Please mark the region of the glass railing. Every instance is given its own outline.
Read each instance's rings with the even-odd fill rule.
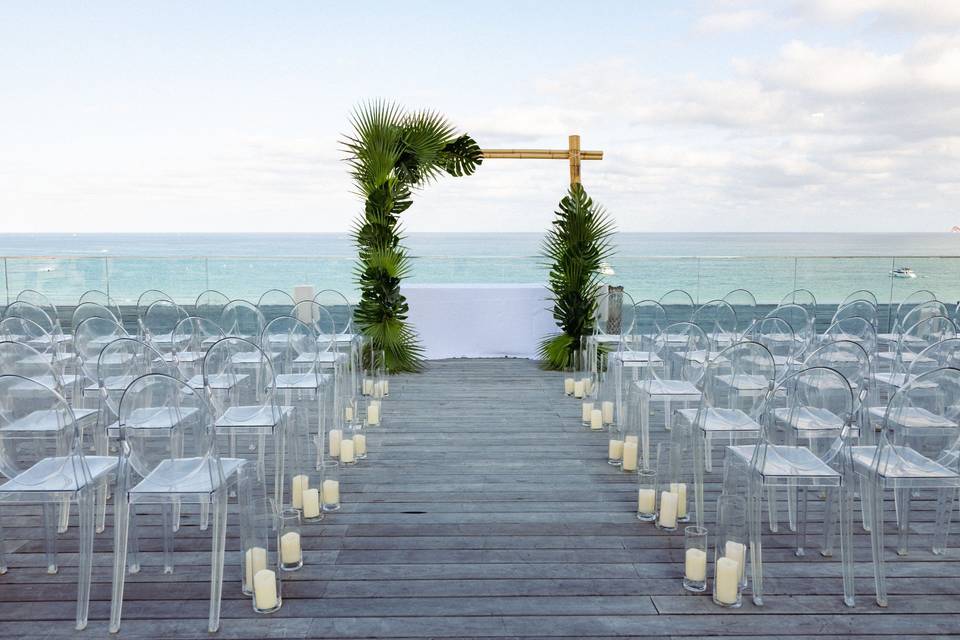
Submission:
[[[634,299],[657,298],[669,289],[686,289],[698,303],[717,298],[738,287],[750,290],[761,304],[776,304],[783,295],[796,288],[809,288],[821,303],[836,304],[853,290],[866,289],[875,293],[881,304],[895,304],[917,289],[930,289],[944,302],[960,301],[960,257],[699,257],[641,257],[619,256],[610,262],[615,274],[603,276],[605,282],[624,286]],[[204,289],[218,289],[230,297],[256,301],[264,290],[275,288],[291,291],[296,284],[341,290],[354,300],[357,296],[353,273],[354,259],[342,256],[266,258],[260,257],[9,257],[0,259],[1,300],[12,301],[23,289],[36,289],[48,295],[55,304],[72,305],[83,291],[90,289],[106,290],[119,304],[133,304],[144,289],[162,289],[180,303],[192,303]],[[455,256],[413,256],[410,283],[470,283],[545,282],[547,270],[538,256],[459,257]],[[909,265],[915,277],[893,277],[893,270]]]

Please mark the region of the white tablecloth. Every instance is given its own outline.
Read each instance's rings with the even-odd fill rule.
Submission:
[[[412,284],[401,286],[409,304],[409,319],[420,336],[427,360],[457,357],[504,357],[536,358],[538,342],[546,335],[558,331],[552,315],[548,289],[541,284]]]

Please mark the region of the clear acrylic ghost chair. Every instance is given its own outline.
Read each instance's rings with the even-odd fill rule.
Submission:
[[[10,317],[0,321],[0,339],[8,341],[20,342],[34,348],[39,355],[30,356],[34,364],[48,364],[61,374],[65,373],[67,368],[74,359],[74,355],[63,350],[60,343],[55,340],[54,336],[37,323],[23,317]]]
[[[883,344],[895,345],[904,329],[922,318],[914,316],[911,321],[905,317],[919,306],[937,302],[936,295],[930,290],[918,290],[909,295],[897,305],[896,311],[888,320],[889,333],[879,333],[878,338]],[[947,315],[943,312],[932,311],[936,315]]]
[[[608,330],[617,327],[622,331],[616,342],[617,346],[616,352],[607,359],[608,365],[613,367],[612,383],[615,387],[615,421],[619,428],[625,427],[626,407],[624,400],[624,388],[640,378],[641,369],[651,366],[661,368],[665,366],[664,361],[652,353],[654,341],[666,325],[666,314],[662,306],[654,300],[643,300],[633,305],[631,314],[629,305],[632,301],[628,294],[622,293],[621,301],[625,306],[618,313],[621,318],[620,322],[608,326]],[[625,374],[626,370],[630,372],[629,379]]]
[[[933,490],[936,495],[936,517],[932,550],[935,555],[945,554],[952,510],[960,480],[960,369],[940,368],[918,375],[894,394],[886,410],[877,444],[852,447],[852,466],[864,482],[863,505],[871,520],[870,529],[877,605],[887,607],[883,504],[884,493],[889,489],[894,491],[899,534],[897,549],[899,555],[907,555],[912,491]]]
[[[172,335],[172,349],[169,355],[163,354],[180,372],[182,379],[191,380],[200,375],[203,357],[207,349],[218,340],[225,336],[221,327],[217,322],[203,317],[190,316],[177,323]],[[197,385],[190,385],[199,388],[203,387],[202,382]]]
[[[171,296],[162,291],[155,289],[150,289],[141,293],[137,301],[135,309],[137,324],[137,332],[140,337],[144,334],[144,330],[142,324],[144,316],[148,308],[155,302],[163,300],[173,303],[174,301]]]
[[[70,336],[64,334],[61,325],[59,308],[46,295],[38,291],[31,289],[27,289],[20,292],[17,297],[17,302],[22,302],[33,305],[43,310],[46,315],[51,319],[52,325],[51,332],[55,340],[59,343],[69,342]]]
[[[747,488],[753,601],[758,606],[763,604],[762,517],[764,495],[775,496],[773,489],[786,488],[799,494],[796,536],[796,556],[804,556],[808,521],[807,498],[808,489],[828,492],[824,512],[824,540],[821,555],[828,557],[833,555],[836,522],[839,512],[844,603],[851,608],[855,603],[852,533],[854,479],[849,462],[850,443],[855,436],[854,420],[855,396],[841,373],[828,367],[811,367],[796,371],[770,391],[759,439],[756,445],[735,445],[727,448],[724,473],[724,493],[735,493],[743,483]],[[831,431],[822,435],[829,441],[814,448],[799,443],[775,442],[771,426],[774,419],[772,411],[784,396],[787,400],[785,411],[786,421],[796,422],[792,415],[828,413],[840,417],[842,426],[839,432]]]
[[[32,322],[41,328],[44,332],[43,337],[28,341],[31,345],[36,347],[38,341],[51,342],[57,351],[62,351],[61,346],[64,340],[58,337],[62,334],[59,324],[42,308],[29,302],[19,300],[10,304],[4,312],[4,319],[17,318]],[[38,350],[46,351],[46,344]]]
[[[179,322],[188,316],[185,310],[175,303],[167,300],[158,300],[149,306],[142,317],[141,324],[142,333],[141,338],[159,350],[169,353],[172,349],[173,336],[175,328]]]
[[[854,316],[835,320],[827,329],[821,337],[821,343],[826,343],[840,341],[850,341],[858,343],[872,358],[877,352],[877,342],[875,326],[868,318]]]
[[[702,393],[697,385],[700,381],[706,364],[682,356],[679,354],[709,350],[709,341],[702,329],[693,323],[683,322],[667,325],[653,341],[651,348],[651,358],[665,362],[665,367],[649,366],[642,368],[643,378],[632,383],[635,394],[636,415],[629,418],[639,424],[640,441],[645,468],[649,468],[650,413],[652,403],[663,404],[665,430],[672,429],[673,403],[679,403],[685,408],[690,402],[699,402]],[[673,372],[673,377],[667,377],[664,372]],[[676,337],[684,337],[683,342],[678,341]]]
[[[868,300],[854,300],[843,304],[838,307],[831,320],[831,325],[839,321],[855,317],[862,318],[870,322],[876,332],[879,322],[879,312],[877,306]]]
[[[19,503],[41,503],[43,508],[45,553],[48,574],[58,572],[56,552],[57,509],[75,501],[79,507],[78,591],[75,629],[80,630],[86,628],[89,602],[93,555],[94,523],[94,492],[98,484],[109,479],[118,464],[115,457],[84,455],[83,431],[73,411],[63,396],[36,381],[16,375],[0,375],[0,472],[9,479],[0,485],[0,504]],[[2,553],[2,537],[0,537],[0,574],[6,571]]]
[[[671,434],[674,447],[680,446],[693,452],[697,525],[704,526],[704,473],[712,470],[712,446],[717,438],[726,437],[731,445],[757,437],[767,394],[774,382],[775,368],[772,356],[760,343],[744,340],[717,353],[706,365],[700,384],[702,393],[698,407],[677,410],[677,421]]]
[[[798,305],[804,308],[811,318],[816,318],[817,302],[816,297],[810,290],[801,288],[802,289],[796,289],[786,294],[781,300],[778,306],[794,305]]]
[[[339,404],[348,384],[355,384],[354,378],[347,378],[350,367],[349,354],[338,352],[336,340],[337,333],[334,318],[326,308],[313,301],[301,301],[294,308],[291,315],[311,327],[316,337],[318,352],[315,365],[322,371],[332,371],[332,383],[327,385],[323,391],[328,391],[326,400],[318,400],[318,406],[324,409],[319,418],[321,433],[325,431],[328,410],[335,419],[339,421],[338,413],[342,415],[342,410]],[[302,354],[299,359],[300,366],[313,366],[309,354]],[[350,386],[351,391],[355,391],[357,386]],[[319,442],[318,453],[323,446]]]
[[[256,472],[265,489],[265,495],[273,497],[279,508],[283,503],[286,440],[293,407],[281,404],[274,387],[275,374],[269,358],[256,344],[242,338],[226,337],[213,344],[204,357],[202,368],[204,386],[216,413],[216,425],[218,433],[227,437],[230,455],[236,458],[238,449],[237,438],[252,438],[248,451],[256,451]],[[271,438],[273,446],[273,477],[272,484],[267,474],[266,457],[267,438]],[[251,362],[250,353],[259,357],[257,362]]]
[[[263,315],[266,323],[278,317],[289,316],[295,303],[294,299],[288,292],[277,289],[270,289],[263,293],[257,301],[257,307]]]
[[[733,308],[736,318],[736,329],[735,334],[737,338],[733,341],[743,339],[750,334],[758,320],[756,299],[752,293],[745,289],[736,289],[727,293],[722,299]]]
[[[263,315],[254,303],[246,300],[237,299],[231,301],[223,308],[219,322],[225,334],[230,337],[236,337],[245,339],[258,345],[264,327],[266,323]]]
[[[215,322],[219,322],[224,307],[230,302],[230,298],[218,290],[208,289],[199,294],[194,303],[194,316],[204,318]]]
[[[74,347],[78,359],[79,371],[88,383],[98,381],[97,368],[101,352],[110,343],[119,338],[131,337],[118,322],[101,317],[90,317],[75,326],[74,331]]]
[[[243,507],[251,496],[244,474],[245,461],[234,458],[221,458],[217,453],[213,412],[202,392],[193,389],[181,380],[161,374],[148,374],[133,381],[121,397],[118,423],[121,449],[115,517],[114,568],[110,631],[117,632],[120,627],[128,554],[132,572],[138,570],[141,561],[137,541],[135,512],[139,506],[158,505],[166,513],[181,503],[196,503],[213,512],[210,593],[208,631],[215,632],[219,626],[229,491],[235,489]],[[172,447],[168,433],[171,414],[182,427],[194,431],[195,437],[181,440],[182,448]],[[164,569],[173,569],[173,539],[169,530],[164,527]]]
[[[912,365],[922,351],[934,343],[956,336],[956,327],[950,319],[942,315],[927,316],[921,312],[924,317],[907,328],[900,334],[894,351],[877,353],[877,369],[896,373],[901,372]],[[912,319],[912,312],[907,315],[907,319]],[[914,311],[924,311],[919,308]]]
[[[845,297],[838,306],[843,307],[849,303],[855,301],[869,301],[876,309],[880,306],[876,294],[871,291],[862,289],[852,292]]]
[[[336,351],[347,353],[349,357],[346,374],[349,379],[351,389],[355,389],[359,384],[359,374],[361,369],[362,339],[362,334],[355,332],[353,324],[353,307],[345,295],[337,290],[327,289],[317,292],[312,301],[320,305],[330,314],[332,323],[336,331],[334,346]],[[323,342],[323,337],[318,336],[319,341]]]
[[[587,339],[588,362],[598,362],[600,351],[611,352],[616,352],[622,335],[631,334],[630,325],[633,319],[633,313],[624,314],[624,310],[634,306],[634,300],[620,287],[613,287],[605,286],[596,299],[593,314],[593,324],[592,333]]]
[[[688,322],[691,320],[696,305],[693,299],[689,293],[681,289],[673,289],[662,295],[657,301],[663,308],[666,314],[666,321],[669,325],[671,323]]]
[[[766,317],[771,318],[779,318],[787,322],[793,332],[794,338],[799,344],[798,356],[802,357],[816,342],[816,334],[814,328],[815,316],[811,316],[807,308],[796,304],[785,304],[777,307],[769,312]]]
[[[84,292],[78,300],[78,305],[88,302],[98,304],[107,308],[115,315],[118,323],[122,324],[122,311],[120,305],[110,296],[105,292],[100,290],[92,289]]]
[[[691,321],[701,327],[707,335],[711,342],[713,353],[736,342],[738,338],[737,329],[738,322],[736,312],[730,304],[718,299],[709,301],[698,307],[694,312]],[[712,354],[705,354],[708,359]]]
[[[98,303],[90,302],[85,302],[78,305],[74,310],[71,316],[71,322],[70,326],[74,331],[84,320],[94,317],[104,318],[115,322],[119,322],[118,318],[111,309]]]

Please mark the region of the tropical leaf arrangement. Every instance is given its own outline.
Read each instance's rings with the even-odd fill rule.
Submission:
[[[354,272],[361,296],[353,319],[372,349],[385,352],[386,368],[392,372],[421,370],[423,351],[415,331],[408,323],[408,305],[400,290],[401,281],[410,273],[410,259],[404,246],[400,215],[412,205],[412,192],[445,174],[457,177],[471,175],[482,162],[482,153],[476,142],[467,135],[458,133],[442,116],[432,111],[407,112],[394,103],[376,100],[357,106],[351,117],[352,133],[343,137],[342,143],[358,195],[364,199],[364,211],[354,224],[352,235],[358,251],[358,261]]]
[[[582,336],[591,334],[594,329],[597,299],[601,285],[600,272],[602,264],[610,258],[613,252],[610,240],[615,231],[613,222],[602,206],[594,203],[580,183],[571,184],[567,194],[560,202],[550,229],[543,242],[541,253],[549,270],[548,280],[553,304],[553,315],[561,332],[544,337],[539,346],[540,359],[546,369],[560,370],[574,364],[574,355],[579,347]]]

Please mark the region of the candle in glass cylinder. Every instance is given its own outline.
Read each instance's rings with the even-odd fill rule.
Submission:
[[[291,494],[292,504],[294,508],[302,508],[302,495],[303,491],[309,488],[309,476],[302,474],[300,474],[293,477],[292,480]]]
[[[672,529],[676,528],[677,518],[677,495],[668,491],[663,491],[660,495],[660,508],[658,522],[659,526],[666,529]]]
[[[624,441],[623,445],[622,462],[622,471],[636,471],[638,462],[638,446],[639,442],[637,436],[627,436]]]
[[[593,389],[592,386],[592,379],[588,377],[582,379],[584,384],[584,394],[587,395],[591,394]]]
[[[343,439],[340,444],[340,461],[345,464],[351,464],[355,462],[354,447],[354,441],[351,439]]]
[[[339,481],[335,480],[324,480],[322,484],[323,496],[323,503],[329,505],[339,504],[340,502]]]
[[[379,402],[372,402],[368,405],[367,412],[367,421],[368,425],[378,425],[380,421],[380,406]]]
[[[383,397],[389,395],[389,380],[384,379],[381,383],[382,393]]]
[[[687,513],[687,487],[685,483],[670,483],[670,491],[676,494],[678,498],[677,516],[680,518],[686,517]]]
[[[655,512],[655,504],[656,494],[654,489],[638,489],[638,512],[642,514],[651,514]]]
[[[340,454],[340,447],[342,439],[342,431],[339,429],[331,429],[328,435],[329,441],[329,454],[336,459]]]
[[[573,377],[569,377],[564,379],[564,393],[567,395],[572,395],[574,392],[574,386],[575,382]]]
[[[357,434],[353,436],[354,454],[357,456],[362,456],[366,455],[366,436],[362,434]]]
[[[611,401],[603,401],[602,406],[603,422],[606,424],[613,424],[614,408],[614,403]]]
[[[294,565],[300,563],[302,555],[300,534],[294,531],[290,531],[283,535],[280,540],[281,546],[281,560],[284,565]]]
[[[615,461],[621,460],[623,455],[623,448],[624,444],[622,440],[616,439],[610,439],[608,443],[608,460]]]
[[[706,552],[698,548],[688,548],[685,554],[685,576],[689,581],[701,582],[705,581],[706,577],[707,556]]]
[[[344,418],[346,422],[351,422],[353,419],[353,406],[346,406],[344,412]]]
[[[584,381],[582,380],[576,380],[574,384],[574,396],[577,398],[581,398],[585,396]]]
[[[715,599],[722,604],[731,605],[736,604],[738,597],[739,574],[740,570],[737,561],[726,557],[722,557],[717,560],[715,564]]]
[[[589,425],[594,404],[593,402],[582,402],[582,422]]]
[[[320,506],[319,493],[318,489],[314,488],[305,490],[302,495],[303,497],[303,514],[304,518],[316,518],[320,516]]]
[[[267,562],[267,552],[265,548],[261,547],[252,547],[245,552],[245,577],[247,586],[252,589],[253,587],[253,576],[260,570],[266,568]]]
[[[368,396],[373,394],[374,388],[374,382],[372,378],[365,378],[363,382],[363,394]]]
[[[277,601],[276,575],[274,571],[267,569],[261,569],[255,574],[253,583],[256,608],[262,611],[266,611],[276,608]]]
[[[737,562],[739,567],[740,577],[742,579],[745,566],[745,557],[746,545],[735,541],[728,540],[725,544],[724,556]]]
[[[591,413],[590,426],[591,430],[602,430],[603,426],[602,417],[602,413],[600,409],[593,409]]]

